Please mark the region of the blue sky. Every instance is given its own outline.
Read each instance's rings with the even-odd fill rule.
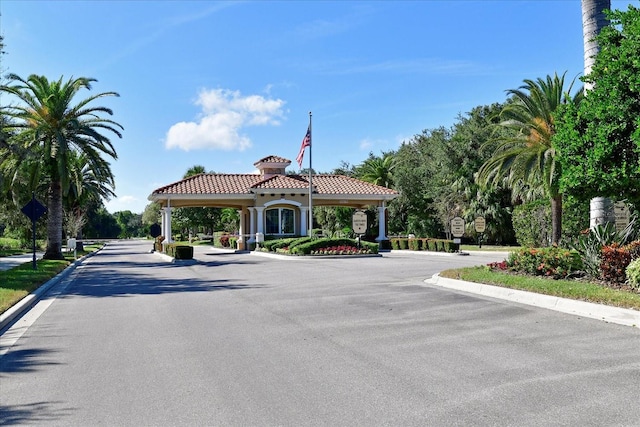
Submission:
[[[113,138],[119,158],[112,163],[118,197],[106,203],[108,211],[129,210],[142,213],[154,188],[179,180],[190,166],[202,165],[209,171],[225,173],[253,173],[253,163],[266,155],[278,155],[292,160],[291,170],[297,170],[296,157],[309,122],[309,112],[313,112],[313,168],[328,173],[343,161],[358,165],[372,153],[393,150],[423,130],[452,125],[458,117],[474,107],[504,101],[506,89],[517,88],[523,81],[566,71],[569,78],[579,75],[584,68],[580,0],[494,1],[487,0],[361,1],[66,1],[0,0],[0,29],[6,45],[2,68],[25,78],[34,73],[53,79],[84,76],[98,79],[91,92],[80,92],[83,99],[92,93],[114,91],[121,97],[101,99],[98,104],[114,109],[114,119],[125,127],[123,138]],[[639,1],[612,1],[612,9],[623,9]],[[308,151],[303,166],[308,166]]]

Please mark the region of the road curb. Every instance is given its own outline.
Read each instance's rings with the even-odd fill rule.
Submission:
[[[446,288],[510,301],[543,308],[583,317],[587,317],[612,323],[640,328],[640,311],[575,300],[496,286],[440,277],[438,273],[423,282],[427,284]]]
[[[42,285],[19,301],[6,311],[0,315],[0,335],[21,316],[30,309],[55,285],[69,276],[75,269],[79,265],[85,260],[101,251],[104,246],[103,247],[80,258],[74,261],[60,273]]]

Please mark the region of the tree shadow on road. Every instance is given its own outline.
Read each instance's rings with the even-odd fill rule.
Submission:
[[[61,364],[46,357],[56,352],[50,350],[36,349],[18,349],[16,350],[12,350],[0,357],[0,379],[8,373],[31,373],[36,372],[38,366],[51,365],[57,365]]]
[[[62,418],[70,413],[73,409],[61,407],[64,402],[56,401],[49,402],[35,402],[27,404],[17,405],[8,405],[0,404],[0,426],[11,425],[28,425],[39,424],[47,422],[61,422]]]

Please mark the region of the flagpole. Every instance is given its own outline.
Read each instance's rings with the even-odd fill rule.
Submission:
[[[309,132],[310,136],[309,155],[309,216],[309,231],[308,235],[312,238],[313,222],[313,216],[312,187],[312,148],[313,144],[312,131],[312,112],[309,112]]]

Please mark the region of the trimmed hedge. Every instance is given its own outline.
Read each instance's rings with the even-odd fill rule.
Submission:
[[[445,252],[452,253],[456,251],[456,245],[453,241],[444,239],[418,238],[392,238],[390,241],[392,250],[405,250],[407,249],[417,251],[424,251]]]
[[[289,246],[299,238],[288,238],[266,241],[266,240],[259,245],[271,252],[275,252],[277,249],[281,249]]]
[[[193,246],[184,245],[176,244],[166,244],[166,254],[176,259],[193,259]]]

